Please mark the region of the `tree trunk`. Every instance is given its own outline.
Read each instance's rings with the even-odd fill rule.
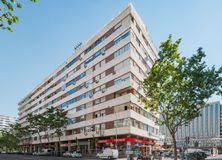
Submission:
[[[171,133],[173,141],[174,151],[174,160],[177,160],[177,147],[176,140],[175,133]]]
[[[60,146],[61,148],[61,143],[60,136],[58,136],[59,141],[58,146],[59,157],[60,155],[61,157],[61,150]]]
[[[43,146],[41,136],[39,132],[38,132],[40,144],[40,152]]]

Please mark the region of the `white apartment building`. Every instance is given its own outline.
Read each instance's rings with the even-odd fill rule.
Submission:
[[[148,153],[158,136],[159,128],[155,123],[156,117],[152,117],[150,113],[144,107],[138,99],[144,96],[141,83],[158,57],[156,49],[149,35],[146,27],[132,5],[130,4],[120,13],[107,24],[104,28],[82,45],[80,49],[68,59],[40,84],[19,102],[19,121],[23,126],[27,125],[26,117],[28,113],[39,114],[44,113],[47,107],[58,107],[68,111],[68,115],[70,122],[61,138],[63,150],[74,150],[78,141],[80,148],[83,153],[91,152],[93,140],[96,141],[96,149],[101,148],[107,145],[113,146],[117,144],[119,150],[124,152],[128,147],[132,147],[136,145],[144,146],[143,151]],[[37,135],[33,135],[32,140],[32,149],[36,150],[40,142]],[[56,147],[58,141],[58,137],[50,137],[50,145]],[[43,143],[47,143],[43,136]]]
[[[14,117],[7,116],[3,115],[0,115],[0,131],[2,131],[8,129],[10,124],[12,124],[16,122],[16,118]]]

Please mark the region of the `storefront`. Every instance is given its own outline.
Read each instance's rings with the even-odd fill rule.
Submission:
[[[147,155],[151,154],[152,148],[154,144],[155,144],[153,140],[145,140],[139,139],[137,138],[128,137],[124,138],[114,138],[99,140],[96,142],[99,147],[100,145],[100,148],[108,147],[115,148],[116,145],[118,150],[119,150],[119,154],[133,154],[137,155],[140,153],[144,154],[142,155]]]

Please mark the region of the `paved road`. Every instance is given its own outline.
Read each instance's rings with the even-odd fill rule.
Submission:
[[[80,160],[80,159],[76,158],[71,158],[59,157],[55,157],[39,156],[34,156],[20,155],[4,154],[0,154],[0,160]],[[81,158],[81,159],[82,160],[95,160],[97,159],[87,158]]]

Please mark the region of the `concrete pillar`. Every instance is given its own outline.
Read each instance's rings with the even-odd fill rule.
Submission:
[[[88,153],[91,154],[91,153],[90,140],[89,138],[88,141]]]
[[[126,152],[127,160],[131,159],[130,158],[131,148],[131,142],[127,142],[126,145]]]
[[[71,141],[68,141],[68,152],[72,151],[71,150]]]
[[[55,142],[55,151],[58,152],[58,144],[59,143]]]

